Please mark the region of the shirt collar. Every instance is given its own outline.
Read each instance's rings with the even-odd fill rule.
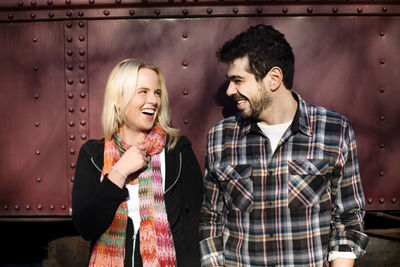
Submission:
[[[291,91],[293,96],[298,103],[296,113],[292,123],[290,127],[292,132],[295,133],[299,131],[308,136],[312,136],[312,131],[310,122],[308,106],[306,102],[296,93],[293,91]],[[242,138],[251,132],[256,132],[254,133],[262,134],[262,132],[255,121],[250,121],[241,119],[239,115],[236,115],[236,120],[238,124],[239,128],[239,138]]]

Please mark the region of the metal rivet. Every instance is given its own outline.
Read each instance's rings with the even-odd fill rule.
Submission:
[[[380,88],[380,92],[383,93],[385,92],[385,89],[384,88]]]
[[[55,206],[51,204],[50,207],[49,205],[50,210],[54,210],[55,208]]]
[[[115,0],[116,4],[121,4],[121,0]]]
[[[32,0],[31,3],[32,6],[36,6],[36,4],[37,4],[35,0]]]
[[[386,146],[383,144],[384,143],[380,144],[380,148],[382,149]]]
[[[8,18],[11,19],[15,18],[14,17],[14,15],[12,14],[8,14]]]
[[[186,39],[188,36],[188,35],[189,34],[185,33],[181,36]]]
[[[81,84],[85,83],[85,78],[81,77],[80,79],[80,83],[83,83]]]
[[[186,67],[188,66],[188,62],[186,60],[182,62],[182,65]]]
[[[74,41],[73,40],[73,38],[69,36],[68,38],[67,36],[67,41],[70,42]]]
[[[188,119],[184,119],[183,123],[184,121],[184,124],[188,124]]]
[[[73,55],[73,51],[69,50],[68,49],[67,54],[68,56],[72,56]]]
[[[385,33],[384,32],[380,32],[380,36],[383,37],[384,37]]]
[[[70,22],[69,21],[66,25],[67,28],[71,28],[72,27],[72,23]]]
[[[155,9],[154,13],[157,15],[160,15],[161,12],[160,9]]]
[[[68,123],[70,127],[72,127],[76,124],[72,121],[68,121],[70,122]]]
[[[65,211],[66,207],[65,205],[61,205],[60,207],[63,211],[64,209]]]
[[[379,175],[382,177],[384,176],[384,171],[380,171]]]
[[[391,199],[391,201],[394,205],[397,201],[397,200],[395,197]]]
[[[80,107],[80,111],[83,112],[87,111],[86,110],[86,108],[87,107],[84,106]]]
[[[26,210],[30,210],[31,208],[31,207],[28,203],[25,207]]]
[[[232,11],[233,13],[237,14],[239,12],[238,8],[233,8]]]
[[[52,5],[53,4],[53,0],[48,0],[47,3],[48,5]]]
[[[94,4],[95,2],[95,0],[89,0],[90,5],[91,4]]]
[[[361,7],[359,7],[358,9],[357,7],[357,12],[360,13],[363,11]]]
[[[66,14],[69,18],[70,17],[72,16],[72,11],[67,11]]]
[[[71,182],[74,182],[74,177],[73,175],[70,179]]]
[[[207,11],[205,11],[209,14],[212,14],[213,13],[213,9],[211,8],[207,8]]]
[[[132,9],[128,11],[130,12],[129,13],[130,15],[134,15],[135,13],[136,12]]]
[[[75,163],[73,162],[70,163],[70,168],[74,169],[75,167]]]
[[[86,97],[86,93],[85,92],[81,92],[80,95],[81,98],[85,98]]]
[[[19,0],[18,3],[19,6],[23,6],[23,1]]]
[[[84,41],[85,39],[85,37],[84,36],[80,36],[79,39],[80,41]]]
[[[68,64],[67,67],[68,70],[73,70],[73,64]]]
[[[68,95],[67,95],[69,99],[72,99],[73,97],[73,93],[68,93]]]
[[[65,1],[67,5],[71,4],[71,0],[65,0]]]
[[[338,8],[334,7],[336,8],[332,8],[332,11],[333,13],[337,13],[338,12]]]
[[[387,8],[385,7],[383,7],[382,10],[383,12],[387,12]]]
[[[35,44],[37,42],[37,38],[35,37],[34,36],[32,40]]]
[[[42,204],[38,204],[37,207],[38,210],[42,210],[43,209],[43,205]]]
[[[307,11],[308,13],[312,13],[313,12],[313,8],[309,7],[308,6]]]
[[[32,19],[36,18],[36,14],[35,13],[31,13],[31,15],[30,15]]]
[[[85,51],[84,50],[80,50],[79,53],[82,57],[83,56],[85,55]]]
[[[83,28],[85,24],[83,23],[85,22],[79,22],[78,26],[79,24],[79,27]]]
[[[39,122],[35,122],[35,126],[38,127],[40,126],[40,123]]]
[[[86,125],[86,121],[85,120],[81,120],[80,124],[83,126]]]
[[[38,94],[34,94],[34,99],[38,99],[39,95]]]
[[[38,66],[33,66],[33,70],[36,71],[38,70]]]
[[[110,13],[110,11],[108,10],[104,10],[103,12],[105,16],[108,16]]]
[[[282,8],[282,12],[286,14],[288,12],[288,8],[284,7],[286,8]]]
[[[373,200],[372,202],[372,198],[368,198],[367,202],[368,204],[372,204]]]
[[[73,84],[73,79],[72,78],[68,78],[67,81],[68,84]]]
[[[48,13],[49,17],[52,17],[50,18],[54,17],[54,13],[53,12],[50,12]]]
[[[72,147],[69,151],[70,154],[73,155],[75,154],[75,151]]]
[[[182,12],[183,15],[188,15],[189,11],[187,9],[183,9]]]
[[[36,155],[40,155],[40,150],[36,150],[35,153]]]
[[[183,95],[188,95],[188,90],[186,88],[183,92]]]
[[[71,114],[72,113],[74,112],[74,107],[69,107],[68,110]]]
[[[380,116],[380,120],[382,121],[386,118],[383,116],[384,115]]]
[[[75,135],[71,134],[70,133],[69,138],[70,140],[74,140],[75,139]]]
[[[85,69],[85,64],[81,63],[80,62],[79,67],[81,70]]]
[[[385,60],[384,59],[380,59],[380,63],[381,65],[385,64]]]
[[[86,140],[87,139],[87,135],[86,134],[82,134],[81,137],[82,140]]]
[[[37,177],[36,180],[39,184],[42,180],[40,177]]]
[[[263,12],[263,9],[259,7],[259,8],[256,9],[256,12],[260,14]]]
[[[78,14],[78,16],[82,17],[83,15],[84,17],[84,12],[83,11],[79,11]]]
[[[9,209],[8,205],[4,205],[3,208],[4,210],[8,210]]]
[[[384,198],[380,198],[379,201],[382,205],[385,201]]]
[[[17,210],[21,209],[20,208],[20,206],[19,205],[15,205],[14,209]]]

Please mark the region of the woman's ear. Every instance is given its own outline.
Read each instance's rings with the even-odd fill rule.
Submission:
[[[283,81],[283,74],[282,69],[276,66],[272,68],[271,68],[267,75],[268,79],[269,82],[268,82],[270,90],[272,91],[276,91],[281,85]]]

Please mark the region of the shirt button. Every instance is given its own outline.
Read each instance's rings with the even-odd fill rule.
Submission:
[[[275,235],[272,233],[268,233],[269,238],[270,237],[273,237]]]
[[[271,172],[273,171],[269,171],[268,174],[270,176],[272,176],[273,173]]]

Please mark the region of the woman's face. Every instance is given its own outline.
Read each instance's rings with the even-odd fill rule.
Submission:
[[[127,116],[125,126],[130,130],[137,132],[146,132],[152,129],[156,120],[161,103],[161,95],[162,91],[158,74],[153,70],[146,68],[141,68],[138,73],[137,85],[135,93],[130,102]]]

